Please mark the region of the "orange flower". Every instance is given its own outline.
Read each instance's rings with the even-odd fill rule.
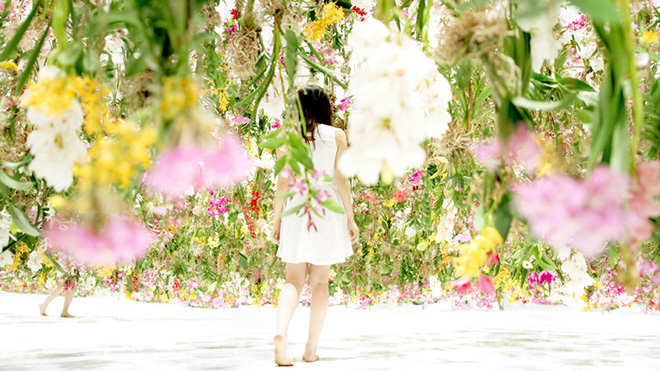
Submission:
[[[218,259],[222,262],[224,262],[228,259],[224,256],[222,256]]]

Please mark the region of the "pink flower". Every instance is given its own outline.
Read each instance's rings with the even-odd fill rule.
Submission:
[[[347,110],[349,105],[352,104],[352,101],[350,97],[345,97],[347,98],[343,98],[340,102],[340,104],[338,108],[339,111],[343,111]]]
[[[318,191],[315,198],[319,204],[323,203],[325,201],[330,198],[331,198],[331,194],[328,191],[324,190],[318,190]]]
[[[154,190],[171,197],[181,197],[188,189],[200,190],[206,187],[228,187],[247,178],[252,167],[252,163],[246,154],[238,138],[234,134],[230,134],[225,137],[222,149],[208,152],[194,146],[182,145],[174,149],[164,152],[160,157],[156,165],[145,177],[145,183]]]
[[[477,282],[476,287],[476,291],[479,292],[493,293],[494,291],[494,287],[493,285],[490,277],[486,275],[481,275]]]
[[[207,185],[225,188],[229,187],[248,178],[253,165],[238,137],[235,134],[231,133],[225,136],[222,148],[218,150],[208,153],[203,159],[205,167],[204,175],[204,179]]]
[[[271,125],[271,129],[274,130],[279,129],[281,126],[281,122],[277,117]]]
[[[307,188],[305,185],[305,180],[301,178],[296,178],[298,179],[292,179],[290,184],[289,186],[294,192],[297,191],[300,195],[304,195],[307,190]]]
[[[461,277],[456,280],[450,284],[453,288],[454,287],[459,294],[464,294],[468,293],[472,291],[471,287],[470,278],[468,277]]]
[[[241,115],[237,115],[231,122],[231,126],[241,126],[249,123],[252,121],[247,117],[245,117]]]
[[[398,190],[393,196],[396,202],[399,203],[406,201],[408,194],[409,193],[405,190]]]
[[[100,231],[96,232],[87,225],[80,223],[61,223],[54,219],[47,224],[44,231],[44,235],[53,247],[70,255],[76,260],[83,264],[92,265],[98,264],[102,265],[126,263],[134,259],[142,258],[146,253],[153,240],[153,234],[139,222],[115,214]]]
[[[491,138],[491,139],[474,144],[471,149],[477,163],[491,172],[495,172],[501,163],[501,155],[503,147],[502,141],[498,138]]]
[[[203,161],[205,152],[199,148],[185,145],[180,146],[166,151],[160,155],[158,161],[154,167],[146,176],[145,183],[153,189],[165,195],[174,197],[178,197],[182,195],[191,188],[200,189],[204,184],[200,169],[200,165]]]
[[[588,257],[593,257],[601,253],[608,241],[621,241],[626,235],[626,213],[623,208],[627,185],[627,176],[613,171],[607,166],[602,166],[595,169],[587,180],[577,180],[562,174],[544,178],[533,182],[518,184],[513,191],[516,196],[514,203],[519,213],[529,222],[532,233],[557,248],[561,248],[572,245]]]
[[[519,124],[515,133],[510,137],[506,147],[507,152],[505,157],[505,161],[510,164],[517,163],[521,164],[525,171],[530,175],[534,174],[542,158],[542,150],[533,133],[528,128],[526,124]]]
[[[408,178],[408,181],[411,183],[415,184],[419,183],[422,179],[423,175],[423,173],[421,170],[417,170],[412,176]]]

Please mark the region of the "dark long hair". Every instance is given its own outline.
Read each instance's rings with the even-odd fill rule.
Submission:
[[[314,85],[309,85],[298,90],[298,95],[301,105],[306,126],[307,136],[304,136],[306,141],[314,141],[314,129],[319,125],[327,125],[332,126],[332,110],[328,94],[321,87]]]

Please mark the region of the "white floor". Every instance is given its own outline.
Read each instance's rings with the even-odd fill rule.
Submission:
[[[642,314],[639,307],[619,309],[608,313],[584,313],[561,306],[507,307],[504,311],[492,310],[453,311],[443,304],[424,308],[408,305],[394,308],[382,308],[359,311],[338,307],[330,307],[318,355],[323,359],[310,365],[301,361],[309,315],[308,308],[300,308],[293,320],[289,335],[297,368],[312,370],[405,370],[411,369],[470,370],[660,370],[660,314]],[[77,319],[58,318],[64,298],[57,298],[49,308],[50,317],[39,317],[37,305],[45,296],[0,292],[0,370],[195,370],[218,369],[259,370],[273,368],[271,343],[275,312],[273,308],[244,307],[222,310],[189,308],[171,304],[141,303],[113,297],[74,298],[70,311]]]

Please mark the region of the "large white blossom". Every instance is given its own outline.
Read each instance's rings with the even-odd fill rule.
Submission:
[[[556,290],[562,295],[558,297],[567,305],[583,308],[588,304],[582,299],[585,294],[585,289],[595,283],[594,279],[588,274],[586,261],[583,255],[579,251],[574,251],[568,258],[565,253],[560,254],[560,258],[567,258],[561,265],[561,270],[565,273],[569,280]]]
[[[82,108],[76,99],[72,99],[70,107],[62,110],[60,114],[55,114],[43,112],[32,106],[28,106],[27,113],[28,120],[36,127],[28,136],[26,144],[34,158],[28,167],[36,176],[45,179],[48,185],[52,186],[57,191],[63,191],[69,188],[73,182],[73,167],[76,162],[81,162],[85,159],[87,148],[85,144],[79,137],[77,131],[82,128],[83,118]],[[63,75],[56,67],[45,67],[40,73],[39,78],[57,78]]]
[[[545,9],[537,15],[533,17],[518,18],[517,22],[521,29],[531,34],[532,70],[539,71],[543,65],[544,61],[554,61],[562,47],[561,43],[555,38],[553,29],[558,20],[561,5],[558,1],[550,0],[544,0],[542,5]]]
[[[38,271],[42,267],[43,263],[43,258],[40,254],[39,251],[35,250],[30,253],[27,265],[30,270],[34,272]]]
[[[438,71],[435,63],[423,53],[415,41],[401,34],[392,32],[382,23],[372,18],[355,25],[349,41],[352,52],[352,60],[356,71],[352,81],[351,89],[354,99],[348,132],[351,145],[340,160],[339,169],[347,176],[357,175],[365,184],[376,184],[382,172],[384,177],[402,176],[409,168],[423,165],[426,153],[420,144],[427,138],[440,137],[447,129],[451,117],[447,111],[448,103],[452,96],[449,84]]]
[[[4,268],[4,267],[13,263],[13,254],[10,250],[6,250],[0,254],[0,268]]]
[[[12,218],[10,214],[5,209],[0,212],[0,249],[8,245],[11,236],[10,232],[10,228],[12,224]]]

